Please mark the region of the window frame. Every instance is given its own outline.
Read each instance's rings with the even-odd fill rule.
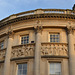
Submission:
[[[17,66],[18,64],[22,64],[27,63],[27,75],[28,75],[29,71],[28,68],[29,70],[29,60],[27,59],[23,59],[21,60],[15,60],[14,71],[13,75],[17,75],[18,70]]]
[[[20,40],[21,42],[20,43],[22,46],[23,44],[29,44],[29,34],[22,35],[20,36]],[[27,43],[27,40],[26,40],[26,43],[24,43],[24,36],[26,36],[27,37],[28,36],[28,43]],[[22,37],[23,37],[23,43],[22,43]],[[26,39],[27,39],[27,38]]]
[[[49,42],[51,43],[58,43],[60,42],[60,33],[54,32],[50,33],[49,34]],[[50,35],[55,35],[59,35],[57,38],[57,39],[55,38],[56,36],[54,38],[56,41],[58,39],[58,42],[54,41],[54,42],[53,41],[51,42],[51,38]]]
[[[60,63],[61,69],[61,74],[59,75],[62,75],[62,66],[61,62],[49,62],[48,68],[49,66],[49,70],[48,74],[50,75],[50,63],[56,63],[54,64],[59,63]],[[56,74],[55,73],[55,75],[56,75]]]
[[[46,69],[46,75],[49,75],[49,70],[50,66],[49,68],[49,63],[61,63],[61,75],[63,75],[63,59],[58,58],[60,59],[54,58],[56,59],[50,58],[52,59],[48,58],[46,62],[47,63],[46,67],[45,71]]]
[[[0,50],[4,49],[4,40],[2,41],[0,41]],[[3,46],[1,45],[3,42]],[[2,47],[1,48],[1,46],[2,46]]]
[[[16,75],[18,75],[18,65],[21,64],[27,64],[27,68],[28,66],[27,62],[22,62],[24,63],[17,63],[17,66]],[[27,71],[28,73],[28,68],[26,69]],[[27,74],[26,73],[26,75],[27,75]]]

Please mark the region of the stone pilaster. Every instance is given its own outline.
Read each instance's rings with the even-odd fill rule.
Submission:
[[[4,65],[4,70],[3,75],[10,75],[10,64],[11,52],[12,48],[13,36],[12,38],[13,33],[10,29],[7,33],[8,41],[6,53]]]
[[[70,25],[70,26],[67,27],[68,35],[68,42],[69,54],[69,75],[75,75],[75,57],[74,44],[73,33],[73,29],[74,27]]]
[[[63,59],[62,66],[62,75],[69,75],[69,66],[68,59]]]
[[[40,54],[41,48],[41,36],[42,26],[38,25],[34,27],[35,31],[35,37],[36,35],[35,44],[35,52],[34,65],[34,75],[40,75],[40,64],[41,52]]]

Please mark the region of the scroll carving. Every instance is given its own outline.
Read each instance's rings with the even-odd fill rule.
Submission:
[[[16,58],[23,57],[34,56],[34,45],[25,45],[27,46],[22,46],[14,47],[12,50],[11,54],[11,58]]]
[[[60,44],[42,44],[41,49],[41,55],[49,55],[62,56],[68,56],[68,52],[67,45],[63,44],[64,45]]]

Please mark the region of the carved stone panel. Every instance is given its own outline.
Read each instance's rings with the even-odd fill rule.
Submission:
[[[4,60],[5,59],[5,55],[6,49],[2,49],[1,51],[0,49],[0,61]]]
[[[30,56],[34,56],[34,44],[30,44],[28,45],[20,45],[12,48],[11,57],[12,58],[27,57]]]
[[[67,44],[62,44],[58,43],[60,44],[48,43],[50,44],[44,43],[46,44],[42,44],[41,49],[41,54],[42,56],[46,55],[59,56],[68,56],[68,53]]]

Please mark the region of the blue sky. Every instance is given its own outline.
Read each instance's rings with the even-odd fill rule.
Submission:
[[[9,16],[10,15],[22,12],[30,10],[33,10],[38,8],[47,9],[47,8],[50,9],[55,9],[53,8],[58,9],[72,9],[73,4],[75,4],[75,0],[0,0],[0,20],[2,20],[4,18]]]

